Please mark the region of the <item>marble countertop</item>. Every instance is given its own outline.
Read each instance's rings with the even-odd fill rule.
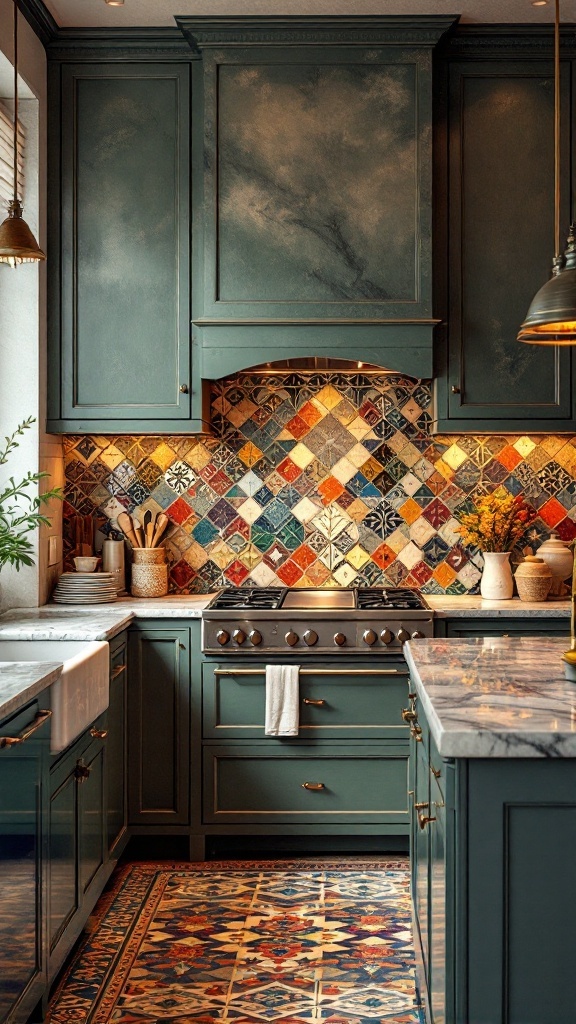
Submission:
[[[53,684],[60,676],[62,669],[62,662],[0,662],[0,719],[6,718],[43,690]]]
[[[553,600],[542,602],[523,602],[517,597],[502,601],[491,601],[485,600],[479,596],[461,595],[432,595],[424,594],[424,598],[437,618],[521,618],[526,617],[565,618],[570,619],[570,599]]]
[[[565,639],[538,637],[458,639],[457,638],[411,641],[405,645],[404,652],[420,702],[440,754],[447,757],[555,757],[576,757],[576,684],[565,679],[561,657],[568,645]]]

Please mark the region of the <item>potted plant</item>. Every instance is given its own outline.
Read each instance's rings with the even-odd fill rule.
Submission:
[[[43,472],[28,472],[18,483],[12,476],[0,490],[0,572],[7,563],[19,570],[24,566],[34,565],[33,546],[28,535],[36,530],[40,524],[50,525],[51,520],[40,511],[41,507],[53,498],[62,499],[63,495],[59,487],[37,494],[36,485],[49,474]],[[19,446],[17,438],[23,435],[36,420],[30,417],[19,425],[12,435],[5,438],[5,445],[0,451],[0,466],[5,465],[13,451]]]
[[[509,562],[510,552],[536,518],[536,512],[518,495],[493,493],[478,498],[475,505],[470,512],[461,516],[459,532],[465,544],[479,548],[483,555],[484,567],[480,584],[480,593],[485,599],[499,600],[511,598],[513,593],[513,579]]]

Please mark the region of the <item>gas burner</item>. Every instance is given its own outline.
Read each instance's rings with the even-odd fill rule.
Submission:
[[[426,606],[418,591],[408,588],[362,588],[357,591],[357,608],[364,610],[385,609],[383,610],[412,610],[425,608]]]
[[[210,604],[211,609],[231,610],[254,609],[273,610],[279,607],[285,588],[265,588],[248,587],[222,590]]]

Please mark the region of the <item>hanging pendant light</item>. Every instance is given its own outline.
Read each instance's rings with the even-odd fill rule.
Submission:
[[[555,252],[551,279],[536,293],[518,335],[518,341],[534,344],[551,345],[576,345],[576,229],[574,222],[570,227],[567,248],[564,255],[560,255],[560,0],[555,0],[554,53],[554,129],[555,193],[554,200],[555,222]]]
[[[14,8],[14,29],[13,33],[14,49],[14,128],[13,149],[14,169],[13,198],[8,207],[8,216],[0,226],[0,263],[6,263],[14,267],[21,263],[31,263],[47,259],[44,252],[40,249],[31,230],[22,217],[22,205],[18,197],[18,15],[17,0],[13,0]]]

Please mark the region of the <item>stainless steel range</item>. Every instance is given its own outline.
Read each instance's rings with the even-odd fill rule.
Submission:
[[[418,591],[407,588],[314,589],[262,588],[231,588],[219,592],[203,612],[202,649],[207,654],[295,653],[300,656],[307,651],[316,654],[351,652],[355,654],[399,655],[404,642],[412,638],[433,636],[433,614]]]

